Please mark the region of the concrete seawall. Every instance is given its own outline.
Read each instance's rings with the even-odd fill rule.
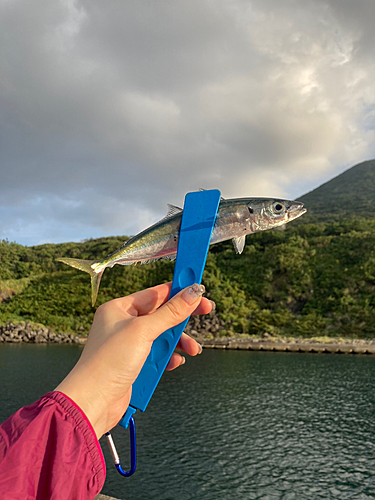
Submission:
[[[341,354],[375,354],[375,344],[360,341],[357,343],[323,343],[301,342],[278,342],[257,340],[231,339],[216,339],[214,340],[202,340],[201,343],[204,348],[236,350],[262,351],[285,352]]]

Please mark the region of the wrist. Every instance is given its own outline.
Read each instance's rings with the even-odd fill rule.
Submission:
[[[103,425],[101,421],[101,416],[103,413],[101,406],[101,400],[97,393],[99,391],[90,390],[86,382],[82,384],[82,379],[79,375],[72,372],[56,387],[55,391],[58,391],[62,393],[74,403],[81,411],[83,413],[93,429],[98,440],[104,434]]]

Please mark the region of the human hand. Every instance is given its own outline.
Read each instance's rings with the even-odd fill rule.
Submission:
[[[131,388],[149,354],[153,341],[166,330],[180,323],[191,314],[206,314],[212,310],[212,302],[202,296],[204,286],[194,285],[184,290],[167,302],[171,286],[170,282],[121,298],[115,299],[102,305],[97,309],[87,342],[79,360],[74,368],[56,389],[71,398],[82,410],[90,421],[98,438],[115,426],[124,414],[130,402]],[[201,352],[201,345],[183,333],[177,347],[192,356]],[[174,352],[166,369],[171,370],[183,364],[185,360],[180,354]]]

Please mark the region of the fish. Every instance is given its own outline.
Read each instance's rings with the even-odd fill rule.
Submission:
[[[92,303],[94,307],[97,297],[101,278],[105,269],[112,268],[115,264],[130,265],[139,263],[144,264],[161,259],[168,259],[172,260],[176,258],[180,227],[183,209],[173,205],[168,205],[168,213],[163,219],[124,242],[120,248],[102,260],[85,260],[73,258],[57,258],[58,261],[85,272],[91,276]],[[245,246],[246,235],[278,227],[303,215],[307,211],[302,202],[278,199],[254,198],[245,198],[227,199],[221,198],[211,238],[210,245],[232,239],[236,254],[241,254]]]

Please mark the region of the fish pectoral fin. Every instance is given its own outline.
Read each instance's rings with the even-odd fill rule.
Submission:
[[[237,237],[232,239],[233,244],[236,252],[237,254],[241,254],[243,251],[245,245],[246,237],[244,234],[243,236]]]

